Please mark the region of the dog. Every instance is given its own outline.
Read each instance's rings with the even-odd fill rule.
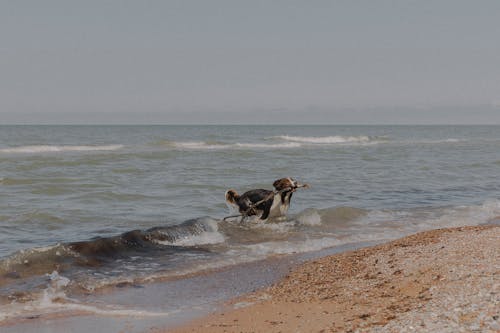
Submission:
[[[266,220],[271,217],[285,216],[289,208],[291,199],[293,194],[298,188],[310,186],[307,184],[301,184],[291,178],[282,178],[275,181],[273,184],[275,191],[263,189],[256,189],[248,191],[240,195],[233,189],[226,191],[225,198],[227,203],[237,208],[244,218],[248,216],[259,216],[261,220]]]

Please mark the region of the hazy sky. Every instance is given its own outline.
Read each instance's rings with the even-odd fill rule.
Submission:
[[[274,122],[384,123],[500,123],[500,1],[430,1],[420,0],[376,1],[318,1],[238,0],[162,1],[39,1],[0,1],[0,123],[95,122],[137,123]]]

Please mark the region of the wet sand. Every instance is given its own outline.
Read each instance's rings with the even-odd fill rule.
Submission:
[[[420,233],[380,245],[311,260],[295,269],[282,280],[270,287],[231,301],[224,310],[175,329],[161,328],[150,328],[148,332],[376,332],[500,332],[500,226],[466,227],[436,230]]]

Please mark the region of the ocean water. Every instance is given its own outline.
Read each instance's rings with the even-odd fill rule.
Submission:
[[[46,305],[62,296],[77,300],[80,295],[99,292],[103,287],[141,284],[165,278],[179,278],[186,274],[263,259],[281,254],[308,252],[345,244],[393,239],[419,231],[445,227],[487,223],[500,215],[500,127],[496,126],[0,126],[0,304],[7,308],[13,304]],[[287,217],[263,223],[222,218],[233,214],[224,202],[224,193],[229,187],[241,192],[256,188],[272,188],[273,181],[283,177],[292,177],[312,187],[296,191]]]

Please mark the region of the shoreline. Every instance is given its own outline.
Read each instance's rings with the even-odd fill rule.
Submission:
[[[398,322],[406,315],[406,322],[419,317],[411,312],[424,308],[427,304],[440,299],[435,294],[436,285],[444,286],[451,281],[446,272],[427,266],[434,260],[447,267],[454,262],[454,288],[464,287],[457,277],[475,279],[480,272],[493,281],[489,289],[494,293],[484,295],[495,298],[495,307],[500,309],[500,260],[496,244],[500,244],[500,220],[494,219],[491,225],[432,230],[418,233],[397,240],[347,244],[312,252],[273,257],[260,261],[237,265],[176,280],[160,281],[132,288],[116,288],[107,292],[90,295],[82,305],[110,304],[111,308],[98,307],[89,311],[61,311],[23,316],[0,324],[1,329],[8,333],[49,331],[54,332],[88,332],[90,321],[92,329],[103,332],[248,332],[285,332],[289,331],[360,332],[401,332]],[[499,332],[498,313],[479,312],[481,328],[492,327],[491,332]],[[428,322],[428,318],[406,326],[417,327],[414,331],[431,332],[419,324]],[[477,317],[466,317],[465,312],[453,317],[473,322]],[[447,331],[438,326],[433,331]],[[384,305],[384,311],[373,311]],[[451,332],[460,331],[455,326]],[[477,258],[470,256],[475,253]]]
[[[272,256],[266,259],[203,271],[172,279],[160,279],[154,282],[137,285],[134,284],[104,289],[97,293],[92,293],[75,303],[68,304],[63,300],[54,302],[55,312],[49,307],[46,312],[41,308],[12,317],[0,322],[0,331],[10,333],[38,332],[44,330],[52,333],[87,332],[90,320],[96,331],[109,332],[126,332],[131,333],[148,331],[149,327],[177,327],[210,314],[214,308],[221,309],[227,302],[269,286],[283,278],[294,268],[305,262],[333,254],[346,252],[383,242],[379,241],[351,243],[311,252]],[[70,308],[65,310],[65,305]]]
[[[454,332],[467,331],[500,332],[500,250],[500,225],[484,225],[480,226],[440,229],[422,232],[383,244],[309,260],[297,267],[280,281],[257,292],[234,299],[227,303],[225,308],[186,325],[172,328],[151,328],[148,332],[172,332],[176,333],[199,332],[395,332]]]

